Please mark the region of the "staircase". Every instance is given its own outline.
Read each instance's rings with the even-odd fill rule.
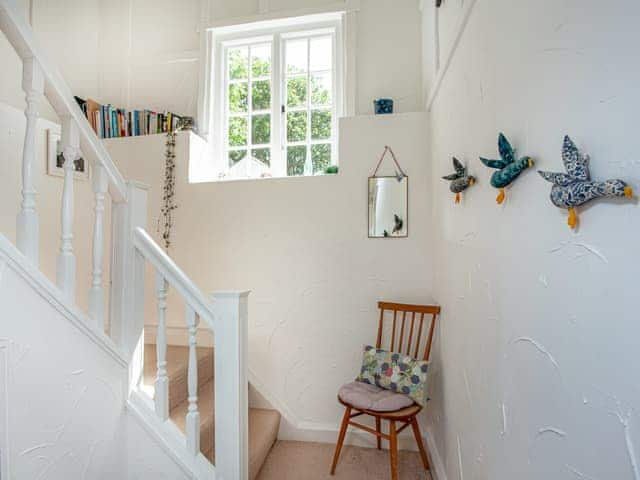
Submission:
[[[280,414],[274,410],[249,408],[249,479],[254,480],[276,440],[280,422]],[[169,417],[184,434],[186,428],[184,420],[188,410],[187,387],[188,365],[188,348],[180,346],[168,346],[166,355],[168,364],[167,374],[169,381]],[[214,348],[197,348],[198,370],[198,396],[201,412],[214,412],[214,371],[213,367],[214,357]],[[155,362],[157,354],[155,344],[144,344],[144,371],[142,385],[143,391],[153,398],[155,393],[156,367]],[[207,459],[214,463],[214,415],[205,414],[200,416],[200,449]]]
[[[165,452],[164,463],[173,462],[191,479],[246,480],[255,478],[276,438],[281,416],[275,411],[248,409],[248,292],[219,292],[207,297],[146,232],[147,192],[145,186],[124,178],[80,110],[62,76],[50,62],[35,40],[32,30],[18,11],[14,0],[0,0],[0,29],[23,62],[22,86],[26,97],[26,123],[21,173],[21,206],[16,218],[15,247],[9,244],[7,231],[0,233],[0,250],[9,260],[0,259],[0,277],[4,263],[10,260],[13,270],[24,272],[36,294],[43,298],[96,347],[105,352],[127,373],[124,381],[114,373],[102,383],[124,383],[123,396],[112,395],[125,414],[135,418],[148,435],[137,435]],[[40,221],[37,198],[38,171],[42,162],[37,153],[36,136],[40,106],[45,101],[49,102],[61,120],[64,175],[60,206],[60,248],[56,258],[56,284],[52,285],[41,270]],[[83,312],[74,304],[79,288],[76,277],[77,261],[74,249],[74,208],[92,208],[85,202],[74,201],[74,163],[81,155],[90,163],[94,198],[89,288],[83,293],[88,299],[88,312]],[[65,419],[54,442],[38,444],[37,432],[32,432],[33,438],[23,438],[32,431],[23,427],[19,440],[32,444],[20,454],[3,447],[3,442],[11,444],[11,431],[0,432],[0,476],[13,479],[11,463],[25,465],[24,454],[58,444],[67,424]],[[184,324],[188,333],[188,345],[183,347],[168,346],[166,340],[167,293],[170,289],[177,293],[184,305]],[[156,344],[144,346],[143,333],[145,306],[149,302],[155,303],[157,314]],[[213,349],[197,347],[197,329],[203,327],[210,330],[215,340]],[[97,401],[87,405],[91,410],[82,419],[101,418],[103,402]],[[155,295],[145,299],[146,271],[152,271]],[[12,298],[2,306],[9,312],[20,312],[23,299]],[[11,343],[0,337],[0,362],[7,354]],[[111,225],[107,224],[104,207],[111,201]],[[127,450],[115,449],[125,463],[132,455]],[[149,471],[144,475],[130,475],[125,478],[160,478]],[[31,314],[28,321],[45,322],[39,315]],[[110,278],[105,278],[103,264],[110,265]],[[63,370],[63,365],[50,365],[57,373]],[[38,423],[40,427],[52,421],[48,417]],[[57,461],[73,456],[68,450]],[[111,241],[110,249],[105,248],[107,236]],[[51,410],[62,405],[52,401]],[[36,478],[44,478],[46,468]],[[82,375],[82,369],[69,375]],[[8,413],[0,411],[4,418],[10,418]],[[95,453],[87,453],[89,462]],[[22,400],[28,407],[30,398]],[[111,424],[108,429],[122,428]],[[43,346],[41,355],[48,355]]]

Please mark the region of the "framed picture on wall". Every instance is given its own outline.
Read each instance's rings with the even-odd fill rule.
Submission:
[[[49,175],[63,177],[64,173],[63,167],[64,161],[62,150],[61,138],[60,133],[48,128],[47,133],[47,172]],[[82,156],[74,161],[74,178],[81,180],[89,180],[89,167],[87,162]]]

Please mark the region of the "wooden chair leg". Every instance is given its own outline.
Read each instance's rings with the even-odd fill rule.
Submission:
[[[412,428],[417,444],[420,454],[425,470],[429,470],[430,469],[428,457],[426,452],[418,423],[415,416],[411,421]]]
[[[398,480],[398,457],[397,434],[395,421],[390,420],[390,432],[389,437],[390,445],[389,449],[390,449],[391,476],[391,480]]]
[[[381,419],[378,417],[377,416],[375,420],[376,422],[376,431],[379,435],[381,432]],[[381,450],[381,440],[382,440],[380,436],[377,436],[377,449],[380,450]]]
[[[334,475],[341,451],[348,426],[351,412],[351,407],[346,407],[341,426],[337,442],[330,474]]]

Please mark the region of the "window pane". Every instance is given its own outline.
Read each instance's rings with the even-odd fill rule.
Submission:
[[[236,151],[230,151],[228,152],[229,160],[229,165],[230,167],[234,165],[241,160],[246,156],[247,152],[246,150],[238,150]]]
[[[311,140],[330,139],[331,137],[331,111],[327,110],[315,110],[311,112]]]
[[[286,43],[286,69],[287,73],[303,73],[307,71],[307,39],[298,39],[294,40],[288,40]]]
[[[270,76],[271,66],[271,44],[264,44],[266,45],[252,46],[251,49],[251,69],[253,77],[266,77]]]
[[[248,83],[239,83],[235,84],[229,84],[229,97],[228,101],[229,105],[229,112],[234,113],[247,112],[248,96]]]
[[[303,175],[306,158],[307,148],[306,146],[294,146],[287,148],[287,175],[290,176]]]
[[[313,75],[310,80],[311,84],[311,104],[318,106],[331,105],[332,101],[332,77],[331,73],[321,75]]]
[[[270,87],[271,83],[268,79],[263,81],[257,81],[252,84],[252,110],[270,110],[271,106],[271,91]]]
[[[313,173],[324,172],[329,165],[331,165],[331,144],[318,144],[311,146],[312,163]]]
[[[270,114],[264,114],[262,115],[256,115],[252,116],[252,144],[270,144]]]
[[[268,147],[263,149],[253,149],[252,152],[252,157],[256,159],[269,166],[270,166],[270,155],[271,151]]]
[[[332,42],[331,37],[323,37],[321,38],[317,38],[311,39],[310,50],[310,70],[315,71],[332,70]]]
[[[228,61],[229,79],[233,80],[238,79],[248,79],[248,47],[241,47],[239,48],[228,48]]]
[[[306,140],[307,134],[307,111],[302,111],[300,112],[289,112],[287,115],[287,140],[291,142]]]
[[[229,146],[242,146],[247,145],[247,119],[243,117],[233,117],[229,119],[229,124],[228,141]]]
[[[287,80],[287,107],[295,107],[302,106],[306,105],[307,99],[307,76],[303,77],[297,77],[291,78]]]

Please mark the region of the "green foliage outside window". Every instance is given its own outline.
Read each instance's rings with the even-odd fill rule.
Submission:
[[[291,142],[306,140],[309,126],[312,140],[327,140],[331,139],[332,119],[330,110],[312,109],[309,122],[306,111],[287,112],[286,125],[286,139]],[[248,76],[249,68],[248,49],[245,47],[228,49],[228,59],[229,79],[234,80],[245,80],[243,82],[229,84],[229,113],[248,113]],[[308,80],[306,75],[287,79],[286,103],[288,107],[307,107],[307,87],[310,87],[312,105],[331,105],[331,85],[329,77],[311,75]],[[229,146],[247,146],[249,133],[254,145],[271,143],[271,116],[267,113],[252,116],[251,133],[248,132],[248,121],[246,117],[230,117],[228,130]],[[271,110],[271,80],[254,80],[251,86],[252,110]],[[287,175],[303,175],[307,151],[307,146],[293,146],[287,148]],[[311,160],[314,173],[323,172],[331,163],[331,148],[329,143],[311,146]],[[270,77],[270,59],[254,57],[251,63],[252,77]],[[251,155],[266,164],[270,165],[270,150],[265,148],[253,148]],[[229,162],[231,166],[246,156],[247,150],[229,151]]]

